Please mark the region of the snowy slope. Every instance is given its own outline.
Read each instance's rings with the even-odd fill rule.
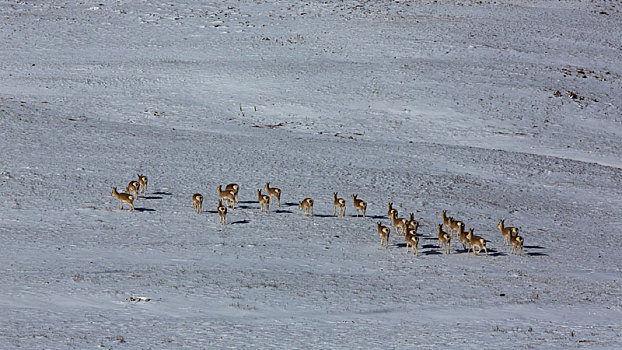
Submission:
[[[7,1],[0,2],[0,65],[1,189],[0,212],[0,348],[363,348],[617,348],[622,346],[619,227],[622,222],[622,166],[620,154],[622,86],[620,4],[606,1],[414,1],[189,2],[117,1],[49,2]],[[443,208],[488,240],[489,257],[468,255],[455,240],[449,256],[437,248],[436,229]],[[419,256],[406,255],[404,240],[392,232],[389,249],[380,248],[375,222],[388,224],[387,203],[392,201],[401,214],[421,218]],[[139,196],[134,213],[119,210],[119,202],[110,195],[113,185],[122,190],[139,172],[149,176],[148,194]],[[227,226],[218,224],[216,186],[233,182],[241,184],[239,209],[229,210]],[[510,255],[496,226],[500,218],[520,228],[527,246],[523,257]],[[255,192],[267,182],[284,190],[280,209],[273,202],[270,215],[260,213]],[[332,192],[347,199],[347,218],[333,218]],[[355,193],[368,202],[368,218],[357,218],[349,196]],[[315,217],[305,219],[296,204],[306,196],[315,199]],[[198,191],[205,196],[204,213],[192,212],[191,196]]]

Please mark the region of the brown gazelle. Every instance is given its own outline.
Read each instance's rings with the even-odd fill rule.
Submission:
[[[366,210],[367,204],[365,201],[357,198],[358,195],[357,194],[353,194],[352,196],[353,204],[356,210],[357,216],[358,217],[359,210],[361,212],[363,217],[365,217]]]
[[[407,220],[404,218],[398,218],[397,215],[397,211],[393,211],[391,216],[390,218],[396,232],[396,235],[401,233],[398,230],[399,227],[402,231],[401,236],[405,235],[405,231],[407,227]]]
[[[443,228],[446,230],[450,230],[450,226],[452,221],[453,221],[453,217],[446,216],[447,210],[443,210],[442,213],[443,224]],[[451,231],[447,231],[450,233],[451,233]]]
[[[455,219],[451,218],[451,219],[449,222],[449,229],[448,233],[453,236],[454,232],[455,232],[457,238],[459,238],[460,231],[461,227],[460,229],[461,225],[463,230],[464,228],[464,223]]]
[[[464,223],[460,222],[458,222],[458,232],[457,237],[459,241],[463,245],[463,249],[467,250],[467,247],[470,247],[470,242],[468,238],[468,234],[464,229]]]
[[[193,201],[193,205],[194,209],[197,214],[201,213],[202,209],[203,196],[201,194],[197,193],[195,193],[192,197]]]
[[[220,221],[221,224],[225,225],[226,223],[227,208],[224,204],[223,206],[222,200],[219,200],[217,209]]]
[[[239,185],[234,183],[230,183],[232,184],[228,184],[225,188],[225,191],[232,191],[234,194],[234,200],[237,205],[238,203],[238,199]]]
[[[146,193],[147,189],[147,185],[148,181],[147,177],[141,174],[137,174],[138,178],[138,182],[140,193]]]
[[[339,217],[341,217],[345,216],[346,207],[346,203],[345,199],[341,198],[338,198],[338,193],[334,191],[333,195],[334,207],[334,216],[337,216],[337,208],[339,208]]]
[[[388,217],[391,218],[395,215],[396,218],[398,214],[398,213],[397,209],[393,208],[392,204],[394,203],[390,202],[388,204]],[[393,214],[394,213],[396,214]]]
[[[219,193],[220,200],[224,200],[232,209],[235,209],[235,192],[232,190],[222,190],[222,185],[219,185],[217,189],[218,195]]]
[[[443,231],[442,224],[438,224],[438,233],[439,249],[443,247],[445,248],[445,254],[450,254],[450,248],[451,236],[447,232]]]
[[[138,197],[138,182],[136,181],[130,181],[127,187],[126,188],[126,192],[129,193],[133,193],[134,195],[134,199],[137,199]]]
[[[305,216],[313,216],[313,199],[309,198],[306,198],[299,202],[299,210],[304,210],[304,212]]]
[[[117,197],[120,202],[120,208],[122,211],[124,202],[129,204],[131,208],[130,211],[135,211],[133,203],[134,198],[131,194],[127,193],[118,193],[116,187],[113,187],[112,194],[111,196]]]
[[[390,229],[387,227],[382,225],[381,222],[377,222],[377,230],[379,235],[381,239],[381,246],[386,245],[386,247],[384,248],[388,248],[388,245],[390,233]]]
[[[418,229],[419,225],[419,221],[415,220],[414,217],[414,213],[410,213],[409,219],[406,224],[407,224],[408,228],[412,229],[416,233]],[[422,218],[418,219],[421,220],[422,220]]]
[[[277,199],[278,206],[280,207],[280,203],[281,189],[275,187],[271,188],[270,189],[269,183],[266,183],[264,187],[264,189],[269,197],[273,197]]]
[[[515,228],[516,227],[505,227],[504,220],[505,219],[500,219],[500,220],[497,226],[504,238],[504,246],[509,245],[510,245],[510,240],[512,232]]]
[[[264,208],[266,213],[269,213],[270,197],[266,195],[262,194],[260,189],[257,189],[258,203],[259,201],[260,207],[260,211],[264,211]]]
[[[419,238],[416,233],[412,230],[408,228],[407,228],[405,233],[405,237],[407,252],[405,253],[408,253],[409,249],[409,245],[412,246],[414,254],[418,255],[418,250]]]
[[[514,228],[511,233],[509,240],[511,245],[511,254],[515,254],[519,253],[516,250],[517,248],[520,253],[521,257],[523,252],[524,238],[518,235],[518,229]]]
[[[467,235],[467,239],[468,239],[472,250],[474,255],[478,255],[481,250],[484,249],[487,257],[487,252],[486,243],[485,239],[481,237],[473,235],[473,229],[471,228],[468,233]],[[476,247],[479,248],[476,254],[475,250]]]

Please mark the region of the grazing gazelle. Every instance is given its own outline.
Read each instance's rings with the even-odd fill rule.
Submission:
[[[390,233],[390,229],[387,227],[382,225],[381,222],[377,222],[377,230],[379,235],[381,239],[381,246],[386,245],[385,249],[386,248],[388,248],[388,245]]]
[[[226,204],[228,202],[230,207],[235,210],[235,192],[232,190],[222,190],[222,185],[219,185],[217,189],[218,195],[219,193],[220,200],[224,200]]]
[[[409,244],[413,249],[413,253],[418,256],[418,250],[419,238],[416,233],[412,230],[408,228],[407,228],[405,233],[405,237],[407,252],[405,253],[408,253],[409,249]]]
[[[305,217],[306,216],[313,216],[313,199],[309,198],[305,198],[303,201],[299,202],[299,210],[304,210]]]
[[[122,211],[124,202],[129,204],[131,208],[130,211],[135,211],[133,203],[134,198],[131,194],[127,193],[118,193],[116,187],[113,187],[112,194],[111,196],[117,197],[120,202],[120,208]]]
[[[226,223],[227,208],[224,204],[223,206],[222,200],[219,200],[217,209],[220,221],[221,224],[225,225]]]
[[[342,198],[338,198],[338,193],[334,191],[333,195],[334,207],[334,216],[337,216],[337,208],[339,208],[339,217],[341,217],[345,216],[346,206],[346,201]]]
[[[234,195],[235,204],[238,204],[238,199],[239,185],[234,183],[230,183],[232,184],[228,184],[225,188],[225,191],[231,191],[235,194]]]
[[[136,181],[130,181],[127,187],[126,188],[126,192],[129,193],[133,193],[134,195],[134,199],[137,199],[138,197],[138,182]]]
[[[504,238],[504,246],[509,245],[510,245],[510,241],[511,235],[513,230],[517,228],[513,227],[505,227],[504,220],[505,219],[500,219],[500,220],[497,226]]]
[[[487,252],[486,243],[485,239],[481,237],[473,235],[473,229],[471,228],[468,233],[467,235],[467,239],[468,239],[471,246],[474,255],[478,255],[481,250],[484,249],[486,253],[486,257],[487,256]],[[476,254],[475,250],[476,247],[480,248],[478,250]]]
[[[365,201],[357,198],[358,195],[357,194],[353,194],[352,196],[353,204],[356,210],[357,216],[358,218],[359,214],[358,216],[359,211],[361,212],[363,217],[365,217],[366,210],[367,204]]]
[[[199,214],[202,210],[203,197],[201,194],[197,193],[196,193],[192,196],[193,202],[193,206],[196,213]]]
[[[280,203],[281,189],[274,187],[275,188],[270,188],[269,183],[266,183],[264,187],[264,189],[269,197],[273,197],[277,199],[278,205],[280,208]]]
[[[518,247],[521,257],[523,252],[524,238],[518,235],[518,229],[514,228],[511,233],[509,240],[511,245],[511,254],[515,254],[519,253],[516,250]]]
[[[147,189],[147,185],[148,181],[147,177],[141,174],[137,174],[139,187],[141,193],[146,193]]]
[[[257,189],[258,203],[259,201],[260,207],[260,211],[262,211],[263,212],[265,208],[266,213],[269,213],[270,197],[266,195],[262,194],[260,189]]]
[[[445,254],[450,254],[450,248],[451,236],[447,232],[443,231],[443,227],[442,229],[443,224],[439,224],[438,227],[438,231],[439,249],[443,247],[445,248]]]

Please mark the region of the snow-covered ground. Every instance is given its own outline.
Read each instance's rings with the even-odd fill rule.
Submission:
[[[366,349],[407,348],[622,348],[621,234],[622,220],[622,4],[616,1],[273,1],[1,1],[0,6],[0,183],[0,349],[13,348],[284,348]],[[437,249],[436,230],[443,208],[488,241],[488,256],[467,254],[454,239],[450,256]],[[404,239],[392,233],[388,250],[380,246],[375,222],[389,223],[386,206],[391,201],[403,216],[411,212],[421,219],[419,256],[406,255]],[[149,176],[148,193],[135,200],[136,212],[121,211],[111,187],[124,188],[139,172]],[[240,183],[240,207],[229,211],[227,226],[218,224],[216,186],[233,182]],[[501,218],[520,228],[526,242],[524,256],[511,256],[496,225]],[[270,214],[260,213],[256,193],[267,181],[283,190],[281,208],[272,203]],[[333,218],[332,192],[347,199],[347,218]],[[350,197],[354,192],[369,203],[367,218],[356,217]],[[304,197],[315,199],[314,218],[305,218],[297,206]],[[204,194],[204,210],[199,216],[192,211],[192,193]]]

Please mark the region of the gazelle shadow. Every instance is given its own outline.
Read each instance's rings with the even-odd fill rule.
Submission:
[[[145,199],[149,200],[156,199],[163,199],[163,197],[161,196],[144,196],[140,197],[139,195],[139,199]]]
[[[170,192],[160,191],[156,191],[158,192],[154,192],[151,194],[158,195],[165,195],[169,196],[173,194]]]
[[[437,250],[427,250],[429,251],[420,252],[424,255],[440,255],[444,254],[444,253]]]
[[[157,211],[155,209],[145,208],[135,208],[135,211],[142,212],[153,212]]]
[[[234,221],[234,222],[229,223],[230,225],[241,224],[246,224],[250,223],[250,221],[245,219],[245,220]]]

